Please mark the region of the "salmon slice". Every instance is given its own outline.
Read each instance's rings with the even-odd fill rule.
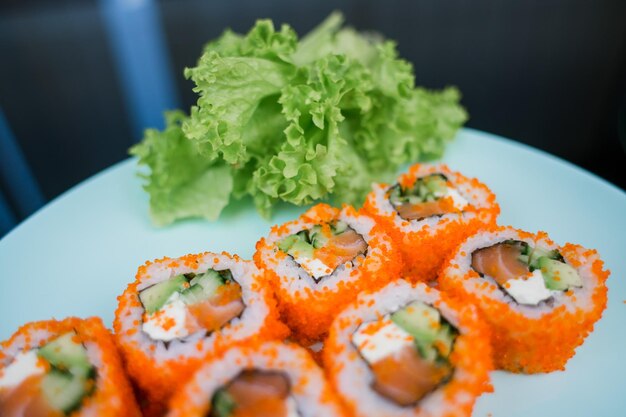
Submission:
[[[459,211],[454,205],[452,198],[448,197],[444,197],[437,200],[433,201],[414,204],[410,203],[406,203],[396,206],[396,209],[401,217],[406,220],[419,220],[433,216],[438,216]]]
[[[436,365],[422,358],[414,346],[406,346],[399,351],[386,357],[371,365],[375,378],[373,388],[382,395],[392,400],[402,407],[417,403],[427,394],[435,389],[452,374],[452,368],[444,365]]]
[[[530,272],[527,265],[518,259],[521,254],[521,248],[517,245],[504,242],[492,246],[475,251],[472,255],[472,266],[477,272],[491,277],[500,285],[504,285],[507,280],[527,276]]]
[[[190,323],[190,333],[200,329],[193,329],[193,327],[199,326],[207,330],[212,331],[218,330],[232,319],[240,315],[245,307],[242,301],[241,288],[237,283],[229,283],[218,288],[217,294],[204,302],[196,303],[187,307],[189,312],[194,319],[196,323]]]
[[[41,391],[40,387],[43,374],[40,374],[29,377],[13,388],[0,391],[0,416],[5,417],[61,417],[65,415],[62,412],[53,408],[49,403]]]
[[[276,372],[244,371],[234,380],[227,386],[226,391],[234,401],[235,407],[230,417],[287,417],[288,411],[286,400],[289,395],[289,383],[286,377],[280,373]]]
[[[315,250],[314,257],[318,259],[333,270],[340,265],[353,260],[358,254],[364,254],[367,249],[367,244],[362,237],[352,229],[348,229],[341,234],[330,236],[326,244],[321,248]]]

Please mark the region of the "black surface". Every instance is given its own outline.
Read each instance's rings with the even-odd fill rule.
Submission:
[[[115,73],[113,63],[95,2],[69,3],[61,7],[45,7],[14,11],[0,16],[0,56],[4,58],[0,68],[0,104],[46,197],[52,198],[84,179],[126,157],[126,151],[131,144],[130,129]]]
[[[195,100],[192,85],[181,76],[183,68],[195,64],[203,44],[229,27],[246,32],[260,16],[292,24],[299,34],[304,34],[334,9],[342,9],[349,23],[359,29],[376,30],[397,41],[402,56],[414,63],[417,83],[432,88],[457,84],[464,94],[463,103],[470,112],[469,126],[515,139],[561,156],[598,174],[626,189],[626,154],[618,136],[618,113],[626,98],[626,1],[595,0],[511,1],[492,0],[404,1],[338,1],[297,2],[288,0],[211,2],[196,0],[167,0],[159,3],[179,93],[187,109]],[[0,2],[0,103],[48,199],[92,174],[124,158],[133,138],[96,1],[30,1]],[[622,108],[622,124],[626,114]]]

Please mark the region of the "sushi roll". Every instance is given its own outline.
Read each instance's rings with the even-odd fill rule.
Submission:
[[[347,206],[340,210],[325,204],[318,204],[306,212],[297,220],[272,228],[270,235],[257,243],[254,258],[259,268],[265,270],[265,282],[275,289],[283,318],[294,331],[294,338],[305,345],[314,343],[324,336],[334,316],[346,305],[355,298],[358,292],[365,289],[373,290],[382,287],[389,276],[397,276],[401,268],[401,262],[391,240],[371,217],[357,212],[353,207]]]
[[[479,320],[477,311],[471,306],[456,302],[437,290],[422,283],[411,284],[403,279],[389,284],[378,292],[359,295],[357,301],[346,309],[334,320],[323,351],[325,368],[333,385],[354,417],[403,416],[470,416],[476,397],[490,389],[489,372],[492,368],[491,353],[487,326]]]
[[[120,297],[114,324],[115,334],[126,364],[127,371],[146,397],[146,414],[159,414],[176,386],[184,382],[193,372],[204,358],[217,355],[230,346],[250,340],[266,340],[285,337],[289,331],[280,321],[273,296],[259,284],[259,273],[252,263],[227,254],[203,253],[174,259],[166,258],[153,262],[149,262],[139,268],[135,282],[131,283]]]
[[[323,372],[317,365],[304,348],[294,345],[277,342],[267,342],[259,346],[249,346],[233,348],[221,357],[205,364],[194,374],[190,381],[174,394],[167,417],[318,417],[336,417],[344,415],[339,402],[325,380]]]
[[[476,179],[468,178],[442,164],[434,165],[415,164],[392,185],[375,184],[364,205],[364,209],[373,216],[383,225],[399,247],[405,264],[404,277],[413,281],[429,281],[435,279],[438,271],[446,257],[463,239],[479,230],[493,227],[500,210],[494,195],[487,186]]]
[[[478,307],[491,327],[494,362],[498,368],[514,372],[527,373],[547,372],[564,369],[567,362],[574,354],[574,349],[582,343],[604,311],[607,301],[606,280],[609,274],[596,252],[571,243],[559,247],[543,232],[532,234],[506,226],[495,231],[478,233],[462,243],[443,268],[439,280],[441,288]]]
[[[112,337],[99,318],[88,319],[70,318],[60,321],[55,320],[35,322],[24,325],[9,339],[0,345],[0,417],[21,417],[104,416],[141,416],[130,384],[126,376]]]

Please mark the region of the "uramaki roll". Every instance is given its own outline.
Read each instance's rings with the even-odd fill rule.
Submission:
[[[175,259],[165,258],[152,262],[148,262],[138,270],[135,282],[131,283],[120,297],[114,324],[116,337],[124,357],[128,373],[147,396],[147,407],[144,411],[150,414],[158,414],[164,407],[173,390],[190,376],[205,357],[215,356],[230,346],[253,340],[267,340],[285,337],[288,333],[286,326],[280,322],[274,298],[259,282],[259,272],[253,263],[225,253],[207,253],[185,256]]]
[[[314,343],[324,335],[336,314],[346,305],[354,299],[359,291],[367,289],[374,290],[383,286],[390,276],[397,276],[401,268],[401,261],[391,240],[371,217],[357,212],[353,207],[347,206],[340,210],[325,204],[317,204],[298,219],[272,228],[270,235],[257,243],[254,259],[258,267],[265,270],[266,282],[275,289],[283,318],[295,332],[294,337],[304,344]]]
[[[479,230],[494,226],[500,210],[494,195],[487,186],[474,178],[470,178],[451,170],[445,164],[431,165],[417,164],[410,167],[408,171],[400,176],[394,185],[375,184],[364,205],[364,209],[373,216],[385,227],[400,249],[405,265],[404,276],[413,281],[427,281],[435,279],[438,271],[447,256],[463,239]]]
[[[498,368],[516,372],[530,373],[547,372],[564,369],[567,362],[574,354],[574,349],[583,342],[606,307],[607,289],[605,282],[609,274],[595,250],[586,249],[579,245],[569,244],[559,247],[543,232],[533,234],[504,226],[496,231],[478,233],[464,241],[447,262],[439,279],[441,288],[455,295],[465,302],[476,304],[491,327],[494,362]]]
[[[126,376],[112,337],[99,318],[92,317],[87,319],[70,318],[60,321],[53,320],[28,323],[20,328],[11,338],[1,344],[0,355],[0,415],[4,417],[55,416],[141,416],[131,386]]]
[[[176,393],[170,403],[169,417],[242,417],[255,416],[288,417],[338,417],[344,415],[338,400],[325,379],[323,373],[305,349],[295,345],[276,342],[267,342],[259,346],[250,345],[233,348],[220,357],[205,364],[196,372],[189,382]]]
[[[470,416],[476,398],[490,387],[488,374],[492,367],[488,330],[473,306],[457,302],[423,283],[412,284],[400,279],[374,293],[360,294],[356,302],[342,312],[334,321],[323,351],[325,367],[332,383],[355,417],[429,416]]]

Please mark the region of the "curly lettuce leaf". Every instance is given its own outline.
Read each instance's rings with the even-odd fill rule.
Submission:
[[[277,203],[282,201],[298,205],[309,204],[322,199],[343,203],[360,204],[374,181],[389,180],[403,163],[438,158],[467,118],[465,111],[459,104],[460,94],[452,88],[432,92],[415,86],[413,65],[398,57],[395,43],[375,34],[363,34],[349,28],[342,28],[343,16],[335,12],[299,42],[294,30],[285,24],[277,31],[270,20],[261,20],[244,36],[228,30],[218,39],[207,44],[196,66],[185,70],[185,76],[195,83],[194,91],[200,95],[188,118],[179,113],[169,115],[168,126],[163,132],[148,130],[142,144],[132,150],[152,170],[147,179],[146,190],[150,193],[153,217],[162,223],[189,216],[216,218],[229,199],[250,196],[261,214],[268,217]],[[219,188],[191,204],[173,204],[174,199],[190,201],[194,192],[203,193],[201,188],[215,181],[223,181]],[[210,203],[210,208],[195,207]]]
[[[139,164],[150,167],[150,175],[142,175],[146,182],[143,188],[150,194],[150,213],[154,224],[161,226],[171,223],[177,219],[191,217],[203,217],[214,221],[228,203],[233,186],[232,168],[222,161],[211,161],[199,153],[194,145],[182,132],[181,125],[186,119],[185,114],[180,111],[165,112],[166,128],[162,131],[147,129],[143,142],[131,148],[130,153],[139,158]]]

